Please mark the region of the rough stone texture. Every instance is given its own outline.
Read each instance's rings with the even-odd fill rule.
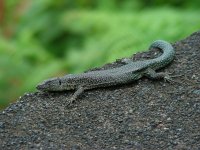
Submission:
[[[173,44],[176,51],[176,57],[172,64],[160,71],[170,72],[173,76],[180,75],[183,76],[172,78],[177,82],[169,83],[162,80],[158,81],[154,81],[144,78],[130,84],[121,86],[97,89],[85,92],[72,106],[66,108],[65,103],[72,95],[74,91],[55,93],[39,93],[41,92],[26,94],[20,98],[18,102],[12,104],[0,113],[0,149],[70,149],[74,150],[85,149],[170,149],[200,149],[200,55],[200,31],[193,34],[187,38]],[[138,60],[155,57],[160,53],[155,49],[149,52],[142,53],[135,55],[133,59]],[[110,68],[122,65],[118,61],[114,63],[106,65],[100,69]]]

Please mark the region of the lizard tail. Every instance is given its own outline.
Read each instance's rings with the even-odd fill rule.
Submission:
[[[150,48],[158,48],[162,50],[163,52],[163,54],[159,57],[152,60],[157,60],[155,61],[160,62],[160,66],[164,66],[170,63],[174,58],[175,53],[174,49],[170,43],[163,40],[157,40],[153,42],[150,46]]]

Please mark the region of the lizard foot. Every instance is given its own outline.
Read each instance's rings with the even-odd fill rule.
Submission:
[[[76,99],[73,97],[72,96],[68,102],[67,102],[66,106],[71,106],[74,102]]]
[[[165,74],[164,79],[164,81],[171,83],[175,83],[184,84],[181,82],[177,81],[171,78],[179,77],[183,75],[178,75],[170,76],[169,74]]]

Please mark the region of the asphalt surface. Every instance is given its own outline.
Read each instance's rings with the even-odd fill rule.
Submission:
[[[110,150],[119,149],[141,150],[146,149],[159,149],[200,150],[200,31],[184,39],[173,44],[176,53],[174,61],[170,65],[159,71],[171,73],[173,77],[174,82],[168,82],[161,80],[152,80],[144,78],[127,85],[96,89],[85,92],[72,106],[68,107],[65,105],[75,91],[48,93],[39,92],[24,94],[19,100],[0,112],[0,150],[13,149],[69,149],[73,150],[98,149],[106,149]],[[149,52],[139,53],[132,58],[135,60],[141,60],[156,57],[161,53],[158,50],[154,49]],[[123,65],[118,61],[106,65],[101,68],[92,69],[106,69]]]

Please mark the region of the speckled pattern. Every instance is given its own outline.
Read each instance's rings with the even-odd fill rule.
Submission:
[[[171,83],[160,80],[152,81],[145,77],[134,82],[124,85],[101,88],[84,92],[71,107],[66,107],[65,102],[70,99],[74,92],[73,91],[63,92],[37,92],[24,94],[19,100],[0,112],[0,150],[22,150],[27,149],[36,150],[40,149],[47,150],[56,150],[60,149],[69,150],[200,150],[200,60],[200,31],[195,33],[183,40],[173,43],[176,54],[172,63],[159,71],[172,73],[172,76],[183,75],[172,79],[181,83]],[[158,49],[152,49],[151,51],[139,53],[130,58],[135,61],[159,57],[160,53]],[[117,61],[89,71],[106,70],[125,65],[119,61]]]
[[[122,84],[124,84],[137,80],[146,74],[147,74],[147,69],[152,68],[150,69],[156,70],[161,68],[165,66],[170,63],[173,59],[175,53],[173,48],[170,43],[167,42],[162,40],[157,40],[151,44],[150,48],[157,48],[162,49],[163,53],[160,57],[153,59],[141,61],[138,61],[134,62],[129,59],[126,60],[126,64],[120,67],[118,67],[106,70],[94,71],[80,74],[76,74],[72,75],[72,74],[62,77],[54,78],[46,80],[38,85],[37,87],[39,90],[46,91],[61,91],[75,89],[77,90],[72,98],[73,102],[79,95],[83,93],[84,90],[97,88],[102,87],[112,86]],[[151,75],[151,78],[155,78],[158,76],[154,75]]]
[[[148,61],[151,61],[151,63],[149,63],[153,65],[150,65],[151,68],[155,70],[159,69],[165,66],[171,62],[174,58],[175,52],[172,46],[172,45],[165,41],[161,40],[156,40],[158,41],[153,42],[151,46],[149,47],[152,48],[161,48],[159,49],[163,50],[163,54],[161,56],[154,59]]]

